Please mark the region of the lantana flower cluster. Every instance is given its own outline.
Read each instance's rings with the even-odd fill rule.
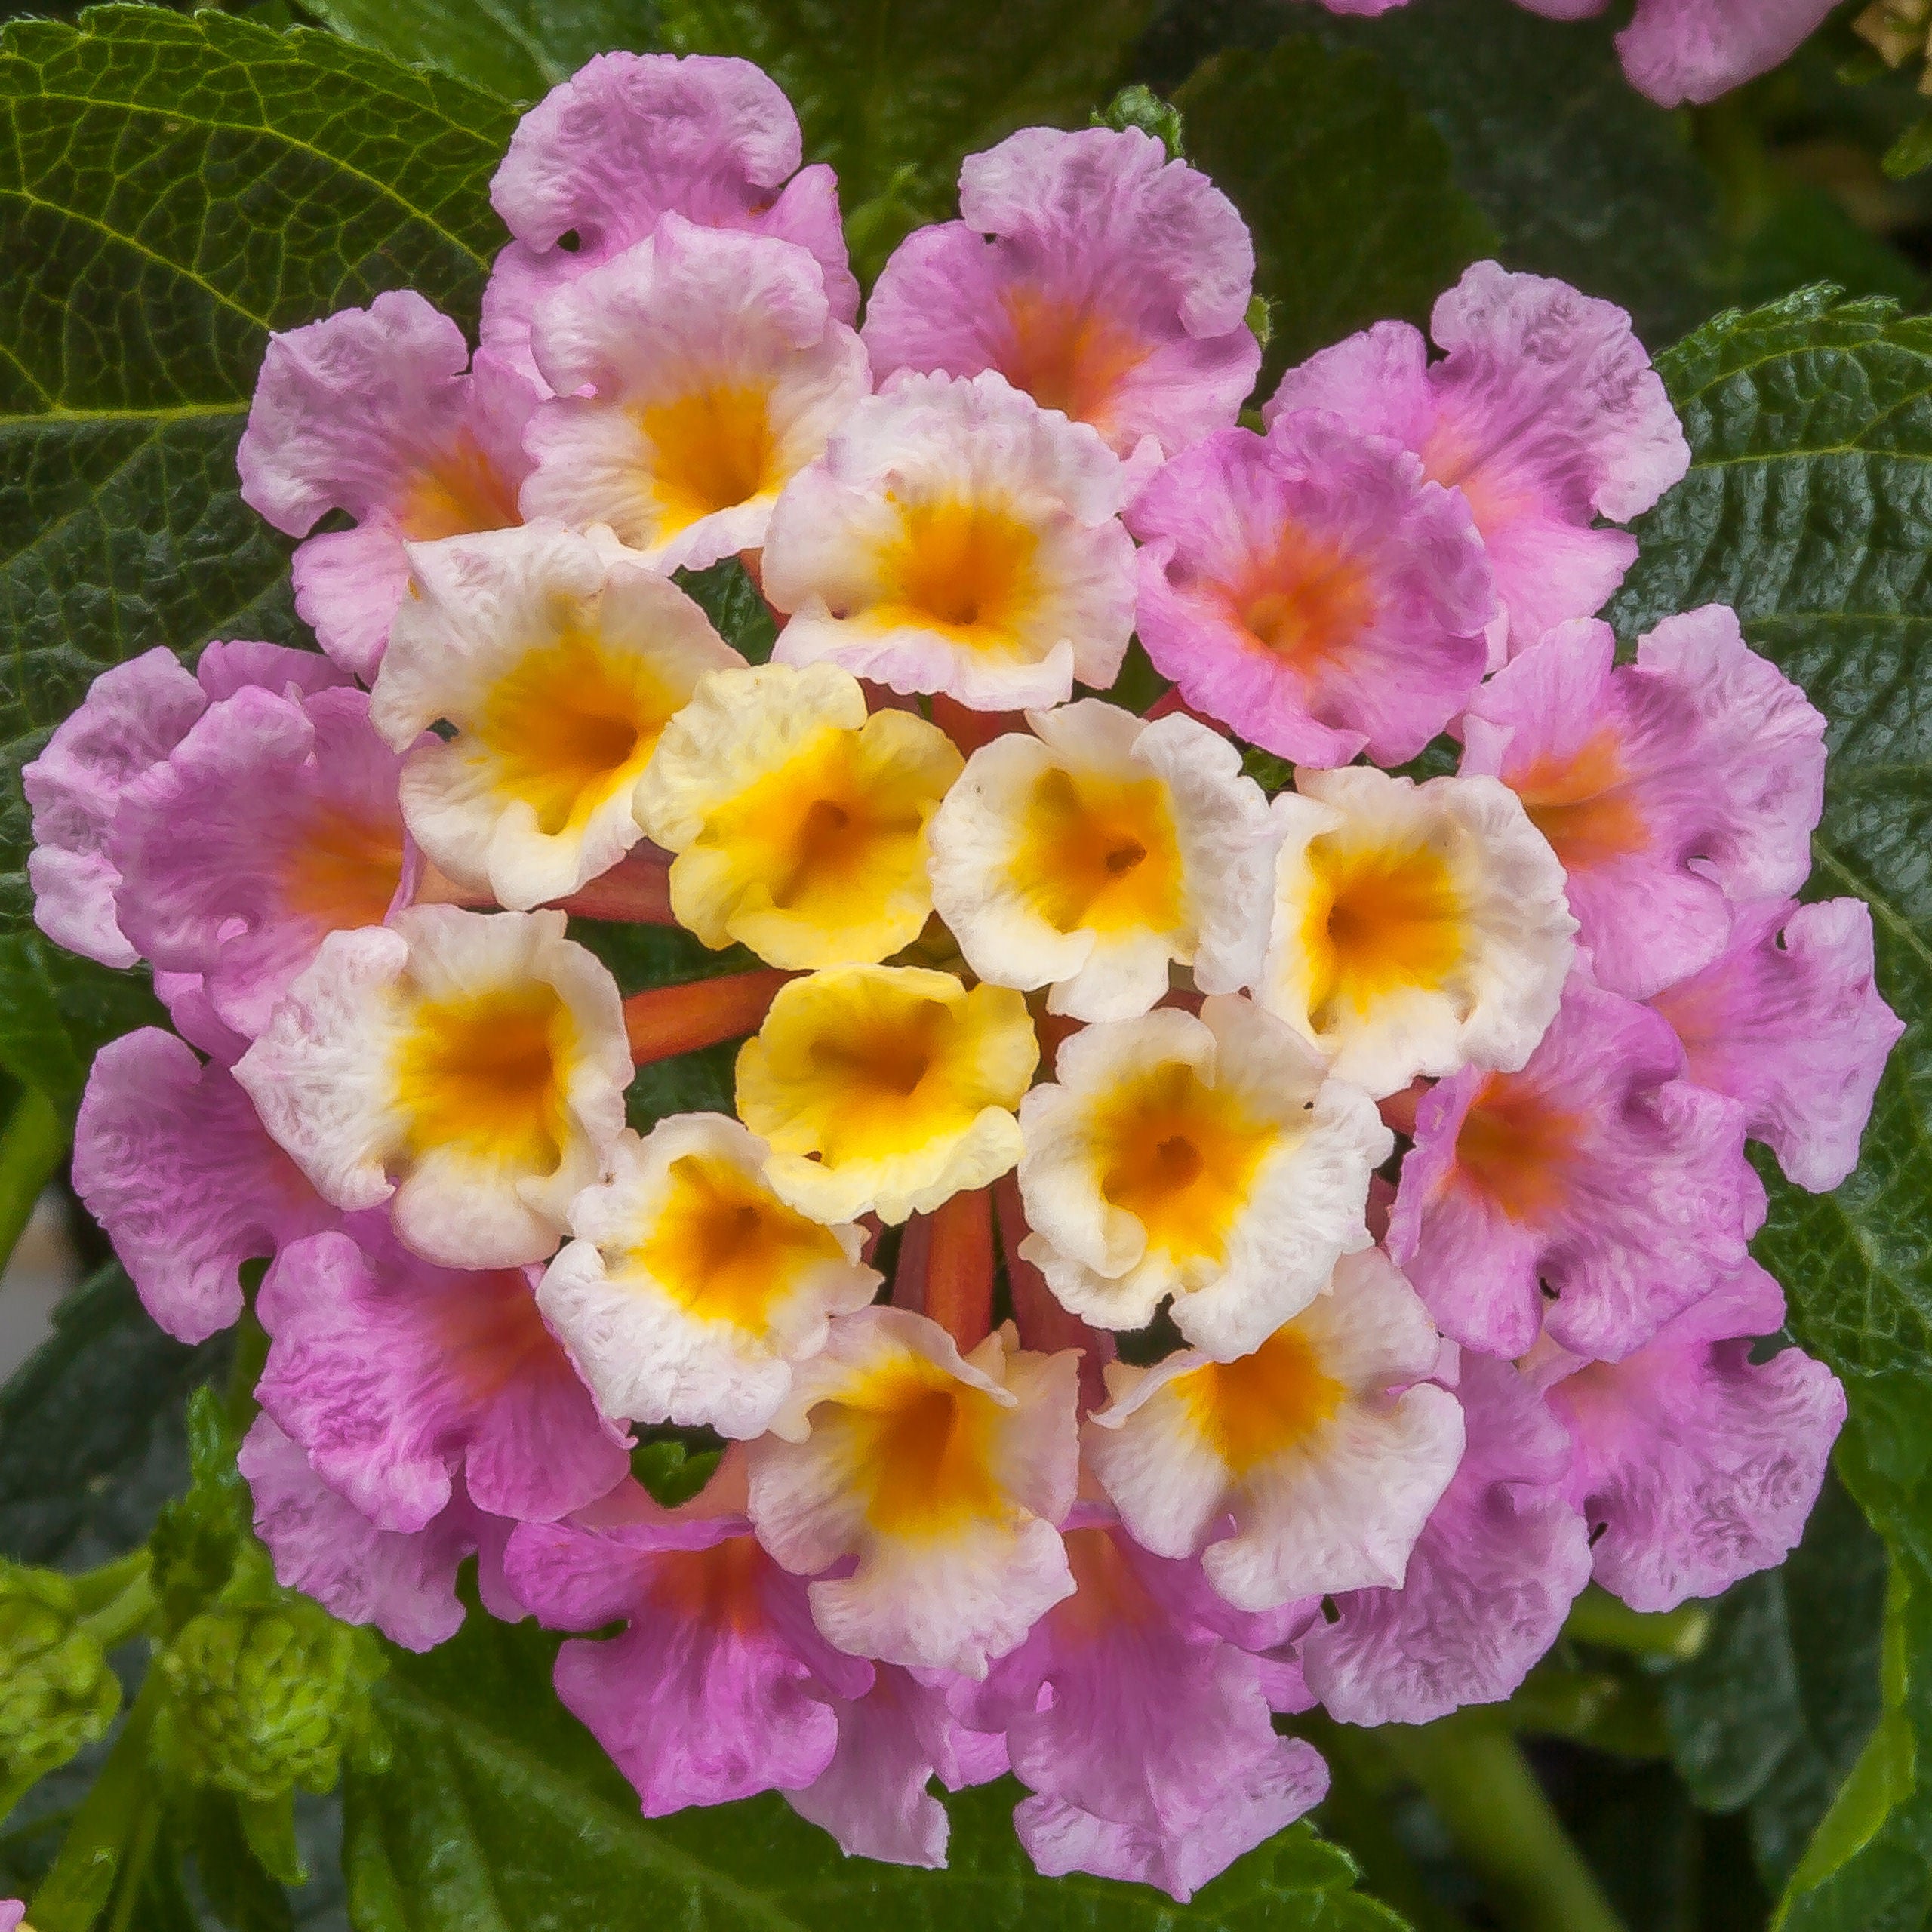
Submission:
[[[81,1109],[74,1177],[160,1324],[193,1342],[238,1319],[251,1261],[269,1350],[242,1463],[281,1580],[419,1649],[455,1630],[466,1558],[488,1611],[565,1629],[555,1684],[655,1814],[774,1789],[855,1854],[943,1863],[947,1786],[1018,1775],[1017,1832],[1036,1864],[1192,1889],[1321,1798],[1326,1769],[1278,1714],[1414,1724],[1512,1692],[1592,1577],[1641,1611],[1663,1610],[1780,1559],[1799,1536],[1845,1407],[1832,1374],[1776,1336],[1783,1297],[1747,1251],[1767,1207],[1747,1140],[1811,1189],[1847,1174],[1897,1023],[1874,989],[1869,915],[1855,900],[1798,904],[1823,794],[1823,720],[1718,608],[1666,619],[1622,663],[1599,611],[1635,555],[1626,524],[1685,472],[1684,438],[1626,316],[1561,284],[1478,264],[1417,330],[1386,322],[1291,370],[1255,417],[1250,238],[1214,183],[1139,131],[1026,129],[963,165],[960,218],[911,235],[859,313],[835,192],[777,87],[741,61],[605,55],[525,116],[493,190],[508,229],[473,354],[457,325],[404,291],[273,340],[239,455],[247,500],[296,539],[294,593],[325,655],[242,641],[109,670],[28,772],[41,924],[92,958],[149,964],[174,1022],[106,1049]],[[676,924],[738,967],[625,998],[571,918]],[[636,1066],[736,1039],[735,1111],[626,1122]],[[678,577],[737,557],[778,618],[769,663],[746,663]],[[669,1507],[632,1476],[636,1429],[710,1431],[723,1454],[698,1493]],[[1137,633],[1165,694],[1140,712],[1110,698]],[[1295,762],[1271,798],[1247,746]]]

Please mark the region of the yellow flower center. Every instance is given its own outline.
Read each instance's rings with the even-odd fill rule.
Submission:
[[[869,1487],[866,1518],[874,1531],[896,1539],[943,1536],[971,1521],[1008,1521],[1016,1512],[995,1475],[992,1460],[1003,1407],[989,1393],[969,1386],[921,1356],[906,1352],[887,1359],[835,1398],[812,1412],[813,1432],[834,1438],[839,1463]]]
[[[628,541],[663,542],[705,518],[778,488],[784,480],[778,470],[778,443],[771,424],[768,392],[752,386],[723,384],[694,390],[667,402],[638,405],[634,417],[650,450],[645,462],[648,490],[658,511],[655,528],[617,533]]]
[[[747,1043],[739,1061],[737,1093],[740,1119],[780,1153],[815,1158],[829,1168],[909,1156],[964,1134],[984,1109],[1016,1107],[1037,1064],[1038,1046],[1020,995],[983,985],[961,997],[947,990],[947,976],[914,969],[860,968],[824,973],[792,983],[780,992],[758,1038]]]
[[[1037,533],[1004,506],[949,498],[936,502],[900,503],[900,530],[878,561],[882,596],[871,615],[881,626],[918,627],[940,632],[964,647],[990,654],[1011,653],[1038,594]]]
[[[1318,1032],[1326,1029],[1345,1006],[1363,1014],[1392,993],[1407,989],[1438,991],[1461,964],[1466,952],[1465,908],[1447,859],[1427,842],[1386,846],[1331,833],[1311,840],[1306,859],[1315,879],[1305,911],[1302,937],[1309,964],[1309,1024]]]
[[[1291,1327],[1278,1331],[1252,1353],[1230,1363],[1210,1362],[1178,1377],[1170,1386],[1194,1424],[1232,1474],[1238,1478],[1310,1438],[1338,1411],[1346,1391],[1343,1385],[1327,1375],[1309,1343]]]
[[[730,1162],[688,1154],[671,1164],[667,1195],[651,1232],[629,1257],[688,1312],[755,1334],[765,1330],[774,1305],[785,1297],[804,1269],[843,1259],[843,1251],[829,1230],[783,1205],[757,1179]]]
[[[543,1175],[555,1171],[571,1131],[566,1097],[568,1065],[577,1043],[576,1024],[559,994],[546,983],[533,983],[415,1003],[393,1066],[393,1100],[405,1121],[405,1153],[416,1159],[445,1147]]]
[[[1026,802],[1015,870],[1030,904],[1041,918],[1061,934],[1084,928],[1104,933],[1136,929],[1171,933],[1186,923],[1186,911],[1181,859],[1164,786],[1155,779],[1122,780],[1079,777],[1054,767],[1040,774]]]
[[[1232,1097],[1205,1085],[1192,1066],[1171,1062],[1135,1077],[1097,1109],[1092,1134],[1102,1192],[1108,1202],[1136,1217],[1145,1229],[1149,1251],[1164,1253],[1172,1261],[1225,1261],[1226,1235],[1247,1202],[1256,1171],[1278,1138],[1279,1130],[1254,1118]]]
[[[880,765],[866,755],[879,734],[871,719],[860,731],[824,727],[795,755],[713,811],[695,844],[730,854],[741,878],[763,886],[773,906],[804,924],[831,930],[870,925],[891,891],[924,868],[924,829],[944,786],[928,768]]]
[[[605,648],[595,633],[579,624],[567,623],[552,641],[532,651],[494,685],[474,728],[500,795],[528,804],[547,837],[577,829],[618,789],[634,786],[680,700],[640,658]]]

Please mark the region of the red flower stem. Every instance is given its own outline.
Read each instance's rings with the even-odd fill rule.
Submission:
[[[994,1184],[993,1195],[1017,1325],[1024,1347],[1049,1354],[1070,1348],[1080,1350],[1080,1404],[1083,1414],[1104,1405],[1108,1399],[1103,1375],[1104,1365],[1115,1358],[1117,1351],[1112,1334],[1094,1329],[1058,1303],[1037,1266],[1020,1254],[1020,1245],[1029,1232],[1016,1174],[1009,1173]]]
[[[626,1029],[634,1063],[641,1065],[730,1039],[743,1038],[757,1031],[779,989],[795,974],[777,969],[760,970],[651,989],[633,995],[623,1003]]]
[[[571,916],[608,921],[672,927],[678,923],[671,908],[669,881],[669,857],[653,848],[643,848],[631,854],[617,866],[590,882],[577,893],[552,903]]]
[[[1024,715],[1017,712],[989,712],[971,709],[946,694],[935,694],[932,699],[932,721],[949,737],[961,753],[967,755],[1000,736],[1026,730]]]
[[[956,1193],[929,1216],[929,1246],[926,1259],[924,1312],[949,1334],[962,1354],[968,1353],[986,1337],[991,1325],[993,1284],[993,1241],[992,1204],[989,1192],[984,1189]]]

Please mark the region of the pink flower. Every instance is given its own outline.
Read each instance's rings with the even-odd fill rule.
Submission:
[[[18,1900],[0,1900],[0,1932],[14,1932],[24,1919],[25,1904]]]
[[[1724,950],[1706,967],[1654,995],[1651,1004],[1671,1024],[1687,1052],[1687,1078],[1736,1100],[1744,1109],[1751,1134],[1770,1145],[1789,1180],[1814,1192],[1829,1192],[1857,1164],[1859,1143],[1888,1054],[1905,1029],[1874,984],[1872,915],[1862,901],[1846,898],[1799,906],[1780,898],[1738,906]]]
[[[1238,211],[1204,175],[1168,156],[1161,141],[1139,130],[1026,128],[961,165],[959,219],[910,235],[886,264],[869,303],[864,337],[880,380],[903,368],[969,377],[992,368],[1044,406],[1093,425],[1123,458],[1152,438],[1153,463],[1232,423],[1258,372],[1261,352],[1245,321],[1254,267],[1253,246]]]
[[[275,527],[305,541],[292,564],[296,605],[331,657],[364,680],[373,677],[408,580],[404,544],[516,525],[518,488],[530,466],[520,439],[540,389],[502,356],[480,351],[473,365],[460,328],[412,291],[380,293],[367,309],[349,309],[270,340],[237,457],[244,499]],[[309,537],[315,523],[331,509],[346,512],[356,527]]]
[[[380,1529],[317,1475],[302,1451],[264,1414],[257,1417],[238,1453],[238,1466],[254,1494],[254,1527],[270,1552],[278,1579],[285,1586],[305,1591],[343,1622],[373,1625],[405,1648],[426,1652],[456,1633],[465,1614],[456,1590],[457,1572],[465,1557],[478,1555],[479,1589],[486,1611],[514,1622],[527,1613],[502,1580],[502,1555],[511,1524],[478,1510],[458,1487],[442,1512],[416,1532]]]
[[[192,675],[165,647],[157,647],[97,676],[83,703],[57,728],[41,754],[22,771],[23,789],[32,809],[33,849],[27,867],[35,897],[35,919],[42,931],[66,949],[117,968],[133,965],[140,955],[117,924],[115,899],[122,878],[106,849],[123,794],[137,778],[168,756],[210,704],[251,685],[285,692],[292,700],[348,681],[327,659],[263,642],[208,645]]]
[[[1383,436],[1361,435],[1334,416],[1315,410],[1276,412],[1265,438],[1239,427],[1217,430],[1165,465],[1128,506],[1128,525],[1142,544],[1137,628],[1158,669],[1176,681],[1186,700],[1266,749],[1315,766],[1344,765],[1362,750],[1385,764],[1412,758],[1466,706],[1480,682],[1488,656],[1484,633],[1498,607],[1481,543],[1460,496],[1424,478],[1419,460]]]
[[[1743,1576],[1781,1562],[1799,1540],[1846,1412],[1845,1392],[1829,1368],[1792,1347],[1754,1364],[1753,1342],[1782,1326],[1785,1302],[1775,1280],[1748,1260],[1663,1328],[1649,1345],[1615,1364],[1588,1363],[1546,1341],[1532,1354],[1525,1369],[1570,1432],[1577,1451],[1564,1492],[1589,1524],[1597,1580],[1639,1611],[1667,1611],[1688,1598],[1715,1596]]]
[[[107,857],[122,877],[115,900],[121,930],[161,971],[200,977],[207,1000],[223,1024],[246,1038],[260,1034],[282,995],[331,931],[378,924],[407,900],[417,867],[408,861],[398,786],[403,764],[371,728],[368,696],[358,689],[329,688],[306,696],[251,686],[210,706],[171,752],[124,790],[106,843]]]
[[[1711,606],[1665,620],[1639,643],[1635,663],[1614,666],[1615,637],[1606,623],[1578,620],[1558,627],[1503,670],[1475,697],[1464,724],[1463,772],[1497,776],[1515,790],[1565,867],[1568,900],[1600,983],[1634,998],[1644,998],[1712,961],[1730,934],[1732,900],[1789,896],[1805,881],[1823,797],[1825,721],[1800,689],[1746,645],[1734,611]]]
[[[251,1103],[222,1063],[203,1063],[182,1039],[149,1027],[109,1042],[96,1057],[76,1119],[72,1171],[75,1188],[89,1212],[107,1233],[150,1315],[168,1334],[192,1344],[232,1324],[242,1312],[242,1264],[340,1223],[341,1216],[322,1201],[261,1124]]]
[[[1315,1620],[1300,1642],[1308,1687],[1337,1721],[1358,1725],[1429,1722],[1466,1703],[1496,1702],[1509,1696],[1558,1636],[1572,1601],[1590,1577],[1591,1556],[1585,1521],[1564,1493],[1571,1452],[1566,1433],[1513,1365],[1465,1355],[1457,1392],[1468,1425],[1468,1444],[1463,1462],[1411,1554],[1403,1588],[1358,1590],[1334,1598],[1334,1621]]]
[[[555,1666],[556,1690],[636,1788],[645,1816],[734,1800],[771,1789],[795,1792],[814,1783],[832,1763],[839,1728],[832,1699],[857,1700],[872,1684],[872,1666],[835,1649],[815,1629],[804,1583],[774,1563],[753,1537],[743,1510],[743,1478],[736,1462],[722,1469],[703,1493],[677,1510],[664,1510],[632,1484],[569,1524],[521,1525],[512,1537],[506,1568],[514,1589],[549,1627],[594,1631],[620,1619],[627,1627],[614,1638],[565,1643]]]
[[[282,1247],[260,1287],[257,1311],[272,1340],[257,1393],[263,1408],[303,1450],[318,1475],[382,1530],[420,1531],[446,1509],[459,1487],[489,1513],[517,1520],[552,1520],[606,1494],[628,1474],[627,1438],[605,1420],[537,1309],[533,1280],[521,1270],[457,1271],[426,1263],[401,1247],[380,1217],[362,1217],[350,1232],[325,1232]]]
[[[1562,1346],[1599,1358],[1626,1355],[1746,1257],[1746,1241],[1764,1219],[1764,1191],[1743,1154],[1746,1121],[1740,1107],[1681,1078],[1683,1054],[1661,1017],[1573,974],[1554,1023],[1520,1073],[1487,1075],[1471,1067],[1442,1082],[1421,1100],[1389,1225],[1389,1244],[1445,1333],[1467,1347],[1512,1358],[1525,1352],[1543,1324]]]
[[[1431,330],[1446,359],[1430,365],[1425,338],[1408,324],[1386,321],[1318,355],[1286,374],[1263,417],[1315,407],[1335,411],[1358,430],[1389,437],[1420,455],[1429,478],[1463,492],[1486,547],[1506,614],[1490,627],[1492,664],[1528,646],[1559,621],[1593,614],[1620,583],[1638,548],[1627,533],[1597,527],[1598,517],[1625,523],[1650,507],[1687,471],[1690,452],[1664,389],[1623,310],[1554,281],[1507,272],[1490,261],[1476,264],[1435,304]]]
[[[491,201],[515,238],[499,254],[483,301],[482,343],[537,382],[529,343],[532,315],[543,296],[652,234],[666,212],[706,226],[749,230],[798,244],[817,259],[835,316],[847,323],[856,317],[859,291],[848,266],[833,171],[821,164],[801,170],[801,137],[795,111],[780,88],[752,63],[733,58],[617,53],[597,56],[523,115],[491,186]]]
[[[1020,1839],[1043,1872],[1078,1871],[1155,1884],[1182,1902],[1236,1858],[1317,1804],[1327,1789],[1327,1770],[1312,1746],[1274,1734],[1262,1662],[1225,1639],[1216,1625],[1228,1614],[1195,1563],[1166,1561],[1140,1549],[1100,1508],[1081,1506],[1066,1532],[1077,1594],[1045,1612],[1021,1646],[993,1666],[986,1682],[960,1700],[968,1722],[1003,1730],[1014,1770],[1034,1793],[1015,1812]],[[1297,1605],[1297,1624],[1315,1613]]]
[[[934,1775],[952,1791],[990,1781],[1008,1770],[1004,1738],[968,1728],[958,1721],[949,1705],[945,1678],[927,1683],[900,1666],[879,1663],[870,1690],[857,1698],[832,1697],[838,1739],[832,1760],[811,1785],[784,1794],[792,1810],[832,1835],[846,1854],[929,1869],[943,1868],[949,1831],[946,1809],[928,1790]]]

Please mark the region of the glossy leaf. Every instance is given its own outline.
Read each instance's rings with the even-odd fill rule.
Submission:
[[[1269,302],[1272,329],[1260,386],[1266,395],[1284,368],[1377,319],[1398,316],[1424,322],[1436,295],[1472,261],[1493,251],[1496,240],[1484,217],[1453,183],[1447,146],[1378,63],[1365,54],[1330,54],[1311,39],[1290,38],[1257,60],[1236,51],[1222,54],[1197,71],[1177,93],[1188,155],[1235,200],[1255,235],[1258,290]]]
[[[309,0],[309,11],[336,32],[407,64],[421,64],[487,90],[507,100],[529,103],[571,74],[595,54],[611,50],[649,51],[656,42],[651,0]]]
[[[352,1776],[347,1786],[345,1863],[358,1932],[629,1932],[645,1918],[713,1932],[838,1932],[863,1918],[904,1932],[1021,1926],[1041,1932],[1400,1932],[1400,1918],[1352,1892],[1351,1861],[1301,1825],[1236,1865],[1183,1907],[1146,1888],[1077,1876],[1047,1881],[1032,1873],[1007,1817],[1019,1792],[1009,1780],[952,1798],[951,1869],[938,1874],[844,1858],[830,1839],[798,1819],[777,1796],[645,1820],[629,1788],[552,1695],[549,1672],[556,1642],[528,1625],[512,1629],[472,1614],[457,1639],[423,1658],[395,1655],[377,1702],[395,1746],[394,1767],[383,1777]]]
[[[17,930],[26,919],[26,814],[17,773],[103,667],[160,643],[188,652],[211,637],[298,638],[286,583],[287,545],[239,502],[232,460],[266,335],[407,284],[471,324],[500,229],[487,203],[487,181],[510,131],[511,111],[489,97],[309,29],[281,35],[223,15],[121,5],[90,11],[77,26],[16,20],[0,43],[0,628],[10,641],[0,681],[0,918]]]
[[[1909,1026],[1881,1085],[1858,1171],[1834,1195],[1817,1198],[1773,1179],[1770,1217],[1756,1251],[1787,1287],[1792,1334],[1846,1380],[1851,1411],[1838,1464],[1847,1486],[1887,1543],[1893,1567],[1887,1706],[1916,1745],[1915,1779],[1869,1778],[1863,1815],[1832,1820],[1833,1869],[1807,1860],[1782,1910],[1786,1932],[1847,1932],[1881,1924],[1901,1932],[1932,1922],[1932,1422],[1924,1392],[1932,1372],[1932,681],[1924,669],[1932,616],[1932,321],[1905,318],[1884,301],[1842,302],[1817,288],[1752,314],[1721,315],[1662,360],[1694,453],[1691,473],[1638,527],[1644,554],[1612,611],[1620,633],[1632,636],[1668,613],[1717,600],[1735,605],[1752,642],[1802,685],[1830,720],[1831,762],[1811,890],[1819,896],[1856,894],[1873,907],[1881,987]]]

